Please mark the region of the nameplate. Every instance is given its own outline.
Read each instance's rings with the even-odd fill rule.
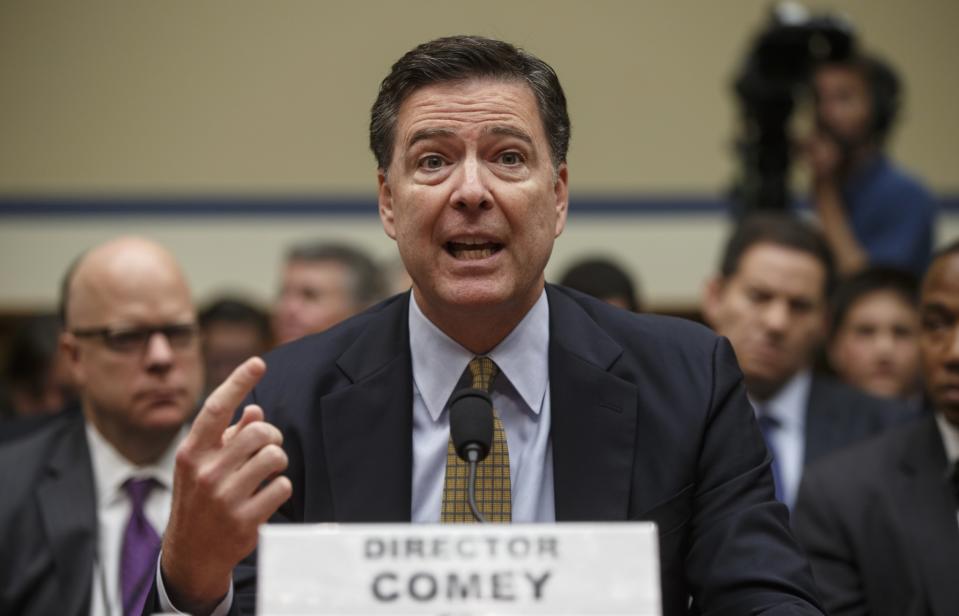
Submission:
[[[370,524],[266,525],[259,530],[257,611],[261,616],[395,614],[466,616],[485,614],[572,615],[615,615],[660,616],[661,600],[657,531],[654,523],[580,524],[450,525]]]

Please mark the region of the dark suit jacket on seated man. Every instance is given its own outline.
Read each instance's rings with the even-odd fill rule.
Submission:
[[[256,545],[258,524],[271,518],[295,521],[429,521],[438,519],[448,438],[446,402],[471,356],[489,355],[504,372],[492,389],[508,441],[514,520],[656,520],[660,525],[665,615],[693,612],[716,614],[819,614],[808,568],[790,534],[785,507],[774,501],[768,456],[755,423],[729,343],[699,326],[670,319],[629,314],[565,289],[545,285],[543,272],[555,239],[564,229],[568,202],[566,153],[570,131],[564,96],[551,67],[503,42],[471,37],[453,37],[424,44],[404,56],[382,84],[371,121],[371,144],[378,161],[379,211],[387,234],[396,240],[413,282],[413,293],[398,296],[326,332],[283,347],[262,361],[250,359],[210,396],[178,454],[173,511],[164,542],[155,607],[175,606],[196,613],[239,611],[250,602],[249,570],[239,566],[235,590],[230,572]],[[237,425],[226,428],[233,411],[252,389]]]
[[[920,615],[949,616],[959,611],[959,586],[955,583],[959,566],[959,350],[959,243],[954,243],[933,260],[922,286],[920,309],[922,320],[920,343],[923,378],[934,414],[813,465],[802,484],[793,522],[798,536],[807,550],[830,615],[905,616]]]

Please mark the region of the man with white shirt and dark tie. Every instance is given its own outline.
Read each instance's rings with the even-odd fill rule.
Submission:
[[[920,354],[926,401],[932,413],[845,451],[825,458],[809,469],[800,488],[793,526],[807,552],[828,613],[837,616],[855,615],[890,616],[912,615],[951,616],[959,610],[959,586],[956,582],[959,565],[959,242],[954,242],[936,253],[922,282],[920,296]]]
[[[719,272],[707,284],[702,308],[707,322],[721,335],[726,336],[732,344],[744,376],[748,394],[773,457],[772,467],[778,498],[792,508],[805,466],[823,455],[867,437],[909,417],[904,405],[866,395],[833,379],[813,373],[815,354],[827,332],[827,307],[835,276],[832,256],[824,237],[810,224],[786,214],[758,214],[744,220],[729,237],[720,260]]]
[[[162,247],[145,239],[128,237],[111,240],[81,255],[65,276],[60,303],[64,329],[60,340],[81,393],[82,413],[69,413],[0,448],[0,536],[0,614],[37,615],[50,614],[123,616],[139,614],[150,586],[160,543],[170,511],[175,450],[195,409],[203,382],[196,314],[184,276],[173,257]]]
[[[269,519],[290,522],[469,522],[463,467],[451,446],[450,407],[463,386],[482,389],[493,399],[493,449],[477,470],[476,508],[490,521],[521,522],[654,520],[658,525],[664,616],[694,613],[820,614],[806,563],[790,534],[785,507],[774,501],[767,456],[729,344],[698,324],[627,312],[571,290],[545,284],[544,268],[567,219],[569,122],[565,96],[554,70],[542,60],[501,40],[454,35],[421,44],[400,58],[383,81],[371,114],[370,142],[377,164],[379,214],[386,234],[394,240],[413,283],[412,291],[394,297],[322,333],[302,338],[242,365],[209,396],[178,451],[173,503],[149,609],[202,615],[253,612],[255,601],[255,550],[258,526]],[[228,427],[236,409],[241,418]]]

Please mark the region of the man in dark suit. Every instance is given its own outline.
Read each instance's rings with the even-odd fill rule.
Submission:
[[[63,288],[62,309],[65,330],[60,342],[80,392],[82,413],[65,413],[0,447],[0,614],[126,615],[140,612],[152,577],[157,552],[170,507],[175,446],[183,434],[183,426],[195,409],[203,381],[194,309],[184,278],[170,254],[150,241],[123,237],[90,250],[70,269]]]
[[[959,608],[959,585],[955,584],[959,563],[959,465],[959,256],[959,241],[942,250],[934,259],[922,285],[920,307],[922,322],[920,336],[922,372],[928,400],[934,413],[863,444],[824,459],[809,469],[803,481],[795,512],[794,527],[813,564],[814,574],[830,614],[886,616],[952,616]]]
[[[414,289],[327,331],[285,346],[262,360],[250,359],[210,396],[178,454],[173,511],[165,538],[154,608],[175,606],[195,614],[237,612],[251,600],[249,566],[238,568],[235,587],[230,572],[256,546],[258,524],[273,516],[286,521],[440,521],[452,496],[444,493],[449,425],[448,401],[467,365],[479,354],[500,367],[490,392],[508,445],[512,521],[654,519],[660,529],[665,614],[698,613],[819,614],[805,563],[790,536],[785,508],[775,502],[767,455],[746,398],[730,346],[697,324],[627,313],[575,292],[544,284],[544,267],[566,220],[568,120],[562,88],[550,66],[504,42],[474,37],[453,37],[422,44],[399,60],[381,86],[371,122],[371,144],[378,163],[380,216],[387,234],[396,240]],[[238,423],[227,429],[233,410],[252,389]]]
[[[794,504],[804,466],[825,454],[867,437],[910,416],[904,405],[872,397],[830,378],[813,374],[814,355],[827,331],[827,302],[833,283],[833,263],[826,240],[809,224],[787,215],[756,215],[742,222],[729,238],[722,255],[719,273],[707,285],[703,305],[706,319],[716,332],[730,339],[745,377],[745,384],[773,456],[778,497],[790,507]]]

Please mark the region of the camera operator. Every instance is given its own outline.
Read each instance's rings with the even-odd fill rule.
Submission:
[[[906,173],[885,155],[884,149],[900,107],[900,82],[893,69],[877,59],[853,53],[848,58],[820,63],[812,73],[811,82],[815,105],[816,129],[805,144],[805,154],[812,175],[811,200],[842,274],[851,274],[870,264],[896,266],[921,275],[927,266],[932,247],[936,206],[930,194],[916,178]]]

